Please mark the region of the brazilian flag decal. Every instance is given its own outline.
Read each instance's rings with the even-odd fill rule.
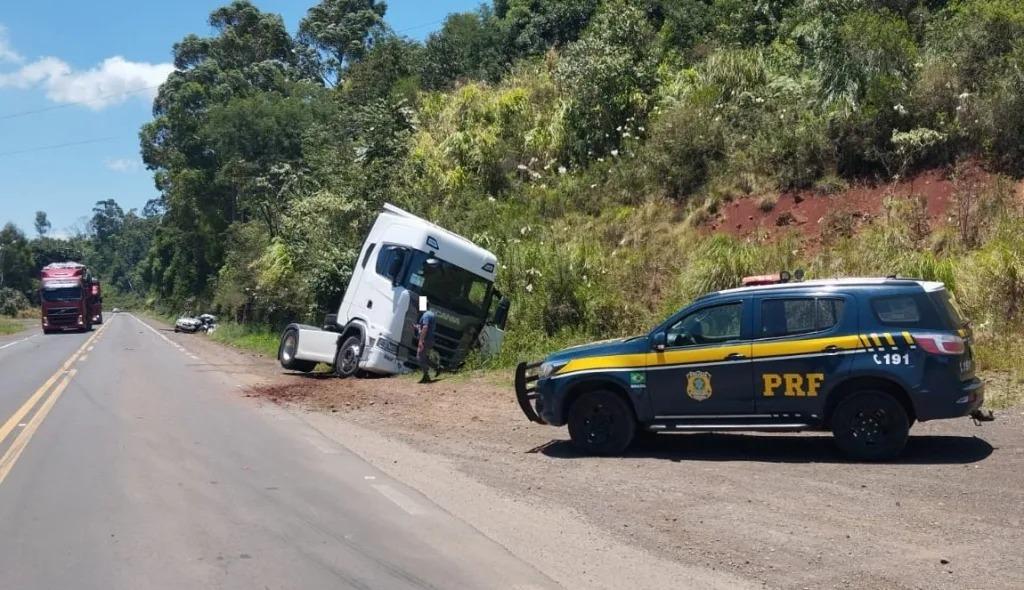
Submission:
[[[634,371],[629,373],[630,382],[630,386],[634,388],[638,388],[645,387],[646,381],[646,376],[645,372],[641,371]]]

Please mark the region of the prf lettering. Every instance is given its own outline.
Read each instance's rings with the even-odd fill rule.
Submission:
[[[777,374],[771,373],[762,374],[763,382],[763,397],[773,397],[781,389],[784,396],[789,397],[816,397],[821,384],[824,379],[824,373],[810,373],[806,374],[790,373]]]

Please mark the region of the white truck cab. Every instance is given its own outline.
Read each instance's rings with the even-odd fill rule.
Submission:
[[[363,245],[347,289],[336,314],[327,315],[323,328],[292,323],[284,331],[278,353],[280,363],[285,369],[309,372],[320,362],[332,365],[336,374],[346,377],[361,371],[386,375],[407,372],[412,368],[416,353],[414,327],[419,315],[417,303],[422,295],[437,318],[434,343],[435,360],[441,369],[453,370],[459,367],[472,347],[480,346],[485,354],[494,354],[501,346],[509,304],[494,288],[497,260],[495,255],[464,238],[390,204],[385,204]]]

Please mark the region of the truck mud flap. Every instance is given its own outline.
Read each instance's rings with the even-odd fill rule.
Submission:
[[[542,363],[529,363],[523,362],[518,365],[515,372],[515,388],[517,400],[522,411],[530,421],[540,424],[546,423],[536,412],[533,405],[533,401],[537,399],[538,395],[535,384],[538,379],[536,370]]]

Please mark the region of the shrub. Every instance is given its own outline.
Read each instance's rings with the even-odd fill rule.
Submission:
[[[654,33],[643,11],[625,0],[613,0],[604,5],[581,39],[569,45],[559,60],[555,72],[555,79],[566,102],[567,155],[575,162],[584,163],[619,146],[621,135],[618,128],[632,121],[642,124],[650,110],[657,81],[653,50]]]
[[[30,306],[29,301],[22,292],[8,287],[0,288],[0,315],[14,316],[18,315],[20,311],[27,310]]]

